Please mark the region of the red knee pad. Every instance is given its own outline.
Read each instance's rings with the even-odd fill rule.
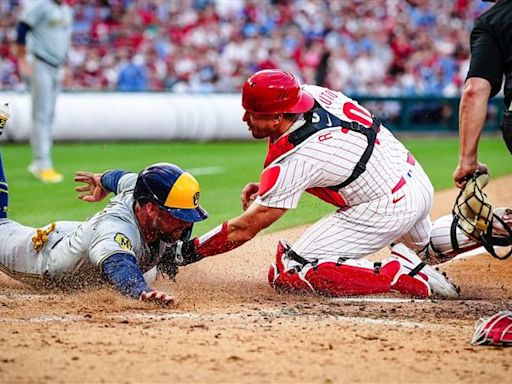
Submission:
[[[323,262],[312,268],[306,273],[305,278],[315,290],[319,294],[331,296],[365,295],[389,292],[391,280],[390,277],[385,274],[376,273],[374,269],[358,267],[342,264],[341,265],[334,262]]]
[[[424,279],[419,276],[410,276],[404,273],[397,280],[391,287],[391,291],[392,290],[399,292],[403,294],[408,295],[419,298],[428,298],[431,294],[431,290],[429,285]]]
[[[380,274],[381,275],[386,276],[392,281],[400,271],[401,269],[401,265],[399,261],[397,260],[389,260],[383,264],[379,272]]]
[[[390,260],[382,267],[381,272],[382,275],[386,275],[392,280],[391,290],[399,292],[408,295],[421,298],[430,297],[430,285],[422,278],[421,273],[418,274],[414,277],[407,275],[401,268],[401,263],[397,260]]]
[[[273,264],[269,270],[268,275],[268,279],[271,286],[275,289],[280,291],[298,293],[314,293],[314,291],[310,285],[300,277],[299,273],[294,270],[278,273],[276,277],[277,269]]]
[[[279,241],[276,253],[276,262],[270,266],[267,276],[269,284],[275,289],[288,292],[306,292],[310,293],[314,291],[307,282],[305,282],[295,268],[284,272],[285,267],[283,259],[290,247],[285,241]]]
[[[275,279],[279,273],[275,264],[272,264],[269,269],[268,273],[267,274],[267,278],[269,283],[273,288]]]
[[[285,252],[289,249],[289,245],[283,241],[279,241],[278,244],[276,252],[276,262],[275,266],[277,270],[278,273],[283,271],[284,270],[284,266],[282,258],[284,257]]]

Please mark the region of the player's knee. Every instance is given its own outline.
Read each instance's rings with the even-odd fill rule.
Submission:
[[[280,273],[274,280],[272,286],[275,290],[283,292],[294,293],[315,293],[315,291],[311,285],[298,273],[293,270]]]
[[[308,261],[297,259],[301,257],[297,255],[291,250],[291,246],[284,240],[279,240],[276,252],[276,261],[270,267],[267,274],[267,278],[270,285],[275,289],[279,291],[299,293],[314,292],[312,288],[303,278],[299,273],[307,262]]]

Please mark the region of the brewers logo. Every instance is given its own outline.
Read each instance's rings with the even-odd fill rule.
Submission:
[[[131,242],[125,235],[121,233],[117,233],[114,238],[114,241],[119,244],[119,245],[122,249],[132,251],[132,246]]]
[[[193,197],[193,200],[194,206],[198,206],[199,202],[199,198],[200,194],[199,192],[196,192]]]

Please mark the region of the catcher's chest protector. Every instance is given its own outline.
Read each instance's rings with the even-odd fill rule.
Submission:
[[[318,188],[311,188],[305,191],[325,201],[338,207],[342,207],[346,205],[344,201],[339,197],[338,191],[351,183],[359,177],[366,169],[366,165],[370,158],[374,147],[378,131],[379,132],[381,123],[378,119],[372,116],[373,121],[371,126],[367,127],[357,122],[350,122],[342,120],[338,117],[328,112],[317,103],[315,103],[315,107],[309,112],[305,114],[306,123],[302,127],[279,139],[274,143],[269,143],[268,153],[264,165],[265,168],[277,159],[282,158],[294,152],[299,145],[307,140],[320,131],[336,127],[357,132],[366,136],[368,141],[368,144],[360,159],[357,163],[351,175],[341,183],[326,187]]]

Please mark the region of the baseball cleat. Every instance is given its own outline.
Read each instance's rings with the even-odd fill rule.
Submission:
[[[446,274],[433,267],[426,264],[418,257],[416,253],[403,244],[400,243],[393,246],[391,256],[397,260],[399,260],[406,273],[410,276],[421,279],[428,283],[432,295],[439,298],[452,299],[458,298],[460,289],[451,283],[447,278]]]
[[[59,173],[52,168],[49,168],[40,170],[30,165],[28,168],[29,172],[37,179],[43,182],[44,183],[59,183],[63,181],[63,175]]]

